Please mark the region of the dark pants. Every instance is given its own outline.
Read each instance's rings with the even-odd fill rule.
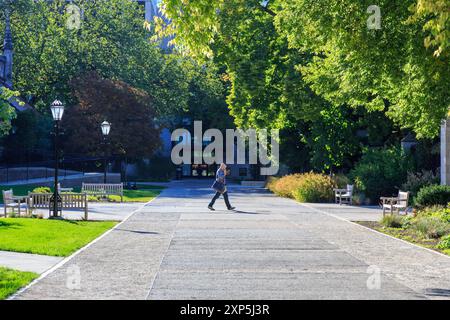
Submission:
[[[223,195],[225,203],[227,207],[227,208],[231,208],[231,205],[229,201],[228,194],[229,193],[225,192],[221,195]],[[211,201],[209,205],[210,206],[212,207],[217,199],[220,197],[221,193],[217,192],[216,193]]]

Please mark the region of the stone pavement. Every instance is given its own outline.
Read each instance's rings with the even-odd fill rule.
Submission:
[[[263,190],[249,187],[229,186],[231,203],[238,208],[235,212],[228,212],[220,198],[216,204],[217,211],[211,213],[206,207],[212,193],[210,187],[211,181],[183,181],[174,182],[155,200],[139,210],[109,233],[18,294],[14,299],[409,299],[450,298],[450,258],[378,233],[348,221],[347,210],[354,216],[372,214],[364,209],[345,208],[333,205],[303,205],[291,200],[279,198]],[[68,285],[74,281],[81,283],[78,288]]]
[[[12,252],[4,251],[0,251],[0,266],[9,268],[21,271],[25,271],[34,272],[39,274],[43,273],[64,259],[60,257],[46,256],[42,255],[23,253]]]
[[[35,254],[0,251],[0,266],[6,267],[21,271],[29,271],[41,274],[54,266],[63,260],[63,258],[50,256],[40,255]],[[108,221],[122,221],[142,205],[144,203],[110,203],[100,202],[98,203],[89,203],[89,220],[94,220],[99,221],[103,220]],[[84,212],[79,210],[63,210],[63,218],[74,220],[81,220],[84,216]],[[41,213],[44,218],[48,219],[48,210],[38,210],[34,213]],[[3,212],[3,208],[0,206],[0,212]]]
[[[319,203],[317,204],[313,204],[314,208],[330,213],[339,218],[350,221],[379,221],[382,217],[382,211],[379,206],[355,206],[343,205],[327,204]]]

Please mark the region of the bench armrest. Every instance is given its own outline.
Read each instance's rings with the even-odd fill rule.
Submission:
[[[347,191],[347,189],[333,189],[333,190],[337,196],[338,195],[348,192]]]
[[[397,197],[380,197],[380,202],[383,204],[388,204],[392,205],[398,202],[399,200],[399,198]]]

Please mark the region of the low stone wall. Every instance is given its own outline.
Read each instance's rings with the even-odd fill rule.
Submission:
[[[243,186],[254,187],[265,187],[266,183],[266,181],[241,181],[241,185]]]

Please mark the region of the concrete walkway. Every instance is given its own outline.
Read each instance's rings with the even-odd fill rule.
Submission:
[[[60,257],[47,256],[43,255],[21,253],[4,251],[0,251],[0,266],[22,271],[34,272],[40,274],[44,273],[46,271],[64,259]]]
[[[235,212],[228,212],[220,198],[216,205],[217,211],[211,213],[206,206],[212,194],[209,181],[176,181],[152,202],[135,213],[109,233],[14,297],[16,299],[405,299],[450,298],[450,258],[380,234],[348,221],[347,210],[358,217],[357,210],[333,205],[302,205],[290,200],[276,197],[260,189],[229,186],[231,202],[239,209]],[[66,284],[75,278],[79,280],[80,286],[75,288]]]
[[[21,253],[5,251],[0,251],[0,266],[22,271],[29,271],[41,274],[53,267],[63,260],[65,258],[25,253]],[[108,203],[101,202],[97,203],[89,203],[89,220],[98,221],[122,221],[142,205],[142,203]],[[82,220],[85,214],[79,210],[63,210],[63,218],[74,220]],[[46,220],[48,217],[48,210],[36,210],[35,213],[42,214]],[[3,207],[0,205],[0,212],[3,212]]]

